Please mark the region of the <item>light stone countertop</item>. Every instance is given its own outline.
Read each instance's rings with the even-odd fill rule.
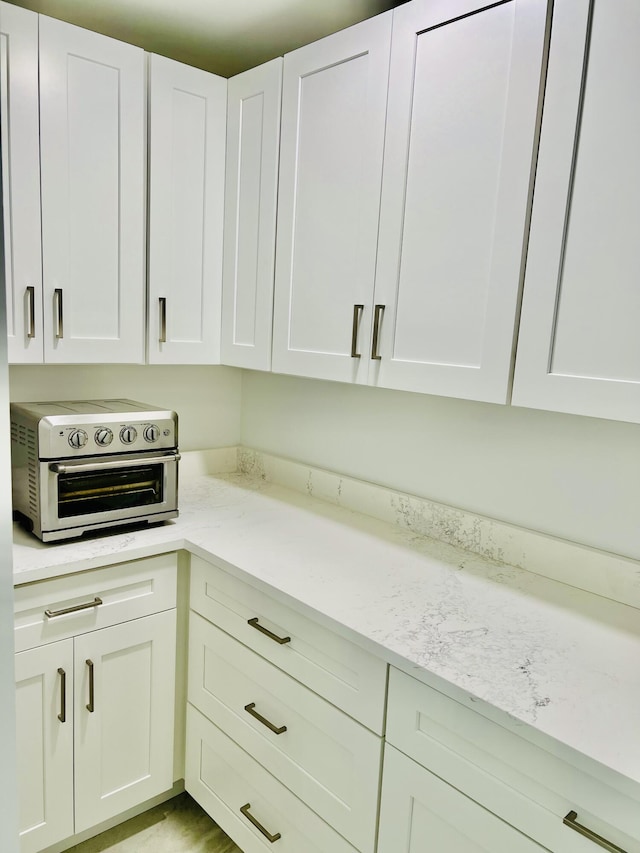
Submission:
[[[640,800],[640,610],[416,534],[411,531],[245,474],[187,476],[181,481],[180,518],[164,525],[47,546],[15,526],[14,575],[15,585],[184,548],[262,586],[269,585],[283,600],[292,599],[312,616],[409,673]]]

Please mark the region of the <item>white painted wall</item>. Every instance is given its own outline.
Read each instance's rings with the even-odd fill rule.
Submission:
[[[251,372],[244,372],[241,440],[244,445],[360,478],[516,524],[631,557],[640,558],[640,425],[629,424],[525,409]]]
[[[43,366],[10,366],[10,393],[12,401],[32,401],[111,398],[123,397],[175,410],[179,418],[179,447],[183,451],[238,445],[240,433],[241,372],[233,368],[208,366],[148,366],[113,365],[61,366],[47,365]]]

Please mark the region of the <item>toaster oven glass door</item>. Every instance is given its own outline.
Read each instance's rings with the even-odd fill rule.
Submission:
[[[134,507],[149,507],[155,504],[162,504],[164,499],[164,464],[149,464],[103,471],[100,467],[88,472],[58,474],[58,517],[63,518],[100,513],[106,513]]]

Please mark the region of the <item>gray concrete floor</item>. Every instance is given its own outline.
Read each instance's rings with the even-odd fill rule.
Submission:
[[[235,845],[188,794],[185,793],[85,842],[70,848],[69,853],[242,853],[241,849]]]

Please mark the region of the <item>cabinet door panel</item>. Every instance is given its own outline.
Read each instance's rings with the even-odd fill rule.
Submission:
[[[458,853],[543,853],[543,848],[387,744],[385,753],[378,853],[442,853],[449,850]]]
[[[640,254],[637,237],[640,226],[640,162],[637,155],[640,144],[640,107],[636,93],[640,70],[640,7],[629,0],[613,6],[599,0],[573,0],[555,7],[532,223],[513,396],[514,404],[640,422],[640,338],[637,333],[640,318]]]
[[[444,4],[417,1],[397,9],[394,20],[378,263],[375,302],[386,307],[381,323],[380,361],[374,362],[370,382],[383,386],[499,402],[507,399],[539,95],[546,15],[546,0],[514,0],[489,6],[473,0]]]
[[[59,21],[40,16],[40,58],[42,221],[45,334],[45,360],[52,362],[142,362],[144,357],[144,60],[143,50]]]
[[[273,371],[348,381],[366,379],[367,358],[351,358],[353,305],[364,305],[356,344],[365,352],[368,346],[376,250],[391,24],[391,13],[378,16],[285,56],[284,66],[283,103],[274,315]]]
[[[227,83],[225,79],[153,54],[150,58],[150,155],[149,252],[149,362],[154,363],[215,363],[219,362],[221,295],[226,101]],[[160,309],[159,299],[166,300]]]
[[[67,640],[19,653],[15,655],[18,776],[20,815],[19,820],[21,853],[34,853],[73,834],[74,828],[73,797],[73,641]],[[62,678],[66,678],[66,700],[63,714],[62,693]]]
[[[75,768],[76,832],[80,832],[171,788],[173,781],[173,740],[175,665],[175,610],[170,610],[75,638],[75,695],[76,707],[75,730]],[[91,668],[87,661],[93,663],[93,712],[87,707],[91,702]]]
[[[3,2],[0,6],[0,122],[4,226],[4,253],[7,311],[8,356],[11,363],[37,363],[43,360],[42,289],[40,218],[39,106],[38,89],[38,16],[34,13]]]
[[[226,364],[247,368],[269,370],[271,362],[271,346],[276,220],[277,183],[279,154],[282,75],[282,58],[277,59],[230,79],[228,85],[228,109],[225,202],[225,234],[222,317],[222,361]]]

